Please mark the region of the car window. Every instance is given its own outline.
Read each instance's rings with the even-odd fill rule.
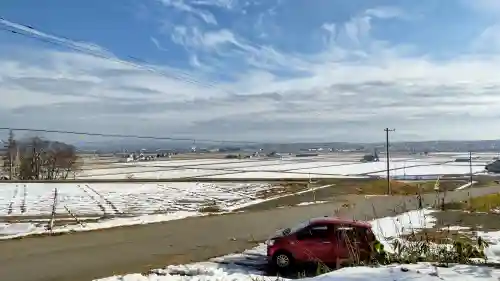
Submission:
[[[352,242],[368,242],[374,238],[372,237],[374,237],[372,233],[369,229],[365,227],[351,226],[339,226],[335,228],[335,237],[340,240],[348,240]]]
[[[324,224],[316,224],[318,225],[313,225],[306,227],[302,229],[297,232],[297,239],[301,240],[310,239],[325,239],[331,236],[331,227],[328,226],[330,225]]]

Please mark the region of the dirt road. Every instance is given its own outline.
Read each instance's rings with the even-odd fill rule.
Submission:
[[[19,240],[0,241],[0,280],[19,281],[86,281],[95,278],[130,272],[141,272],[171,264],[205,260],[209,258],[249,248],[255,244],[255,240],[264,240],[277,229],[292,225],[300,221],[317,216],[332,215],[335,209],[341,208],[342,203],[323,204],[205,217],[200,217],[154,224],[119,228],[51,237],[36,237]],[[352,195],[349,201],[356,204],[349,209],[342,209],[342,215],[359,219],[371,219],[386,216],[417,208],[416,198],[386,196],[366,198]],[[471,196],[478,196],[491,193],[500,192],[500,187],[487,187],[446,193],[446,201],[464,200]],[[425,206],[435,204],[436,195],[424,195]]]

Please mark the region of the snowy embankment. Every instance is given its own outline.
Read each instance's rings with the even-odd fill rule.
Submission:
[[[196,281],[200,280],[209,281],[276,281],[277,277],[265,276],[263,269],[266,263],[266,246],[263,244],[239,254],[232,254],[212,259],[208,261],[183,265],[170,265],[163,269],[153,270],[149,275],[135,274],[116,276],[101,279],[97,281],[168,281],[173,280]],[[428,263],[407,265],[395,265],[376,267],[357,267],[345,268],[312,278],[307,278],[303,280],[326,281],[343,281],[347,280],[366,281],[437,281],[465,280],[500,281],[500,271],[492,268],[469,265],[458,265],[447,268],[438,268]],[[408,212],[394,217],[388,217],[371,221],[373,230],[378,238],[389,251],[391,247],[390,242],[393,239],[417,229],[434,227],[435,218],[430,215],[430,210]],[[500,261],[500,232],[492,232],[479,234],[491,243],[485,251],[490,261]]]
[[[306,281],[454,281],[458,280],[469,281],[496,281],[500,280],[500,270],[475,266],[463,265],[458,265],[448,268],[438,268],[428,264],[413,264],[409,265],[392,265],[380,267],[353,267],[345,268],[315,277],[300,279]],[[228,272],[221,269],[208,269],[201,267],[182,271],[174,275],[169,274],[161,275],[157,275],[153,277],[139,274],[133,274],[121,277],[112,277],[98,280],[101,281],[179,281],[197,280],[210,281],[266,281],[289,280],[284,278],[278,278],[274,276],[265,276],[255,273],[251,273],[236,270]]]
[[[85,222],[81,224],[67,224],[54,227],[51,233],[63,233],[89,231],[103,229],[125,226],[137,225],[155,223],[183,219],[188,217],[208,215],[203,213],[178,211],[170,214],[156,214],[122,218],[105,219],[95,222]],[[49,232],[46,228],[47,223],[22,222],[20,223],[0,223],[0,240],[11,239],[33,235],[48,234]]]

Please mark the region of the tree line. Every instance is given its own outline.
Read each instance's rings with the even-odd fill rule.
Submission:
[[[16,139],[13,131],[9,131],[9,137],[4,146],[2,158],[3,162],[2,170],[4,179],[21,180],[51,180],[66,179],[71,176],[74,176],[80,168],[80,162],[74,146],[62,142],[47,140],[40,137],[33,137],[20,140]]]

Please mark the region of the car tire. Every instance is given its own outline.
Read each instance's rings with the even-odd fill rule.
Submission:
[[[278,273],[284,274],[289,273],[292,268],[293,268],[294,262],[293,256],[289,253],[284,251],[280,251],[276,253],[272,256],[273,265]]]

